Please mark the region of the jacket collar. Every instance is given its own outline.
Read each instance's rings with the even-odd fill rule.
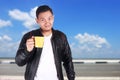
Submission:
[[[54,39],[57,35],[56,34],[56,30],[52,28],[52,39]],[[43,36],[42,31],[42,29],[40,28],[37,30],[39,31],[39,35],[42,36]]]

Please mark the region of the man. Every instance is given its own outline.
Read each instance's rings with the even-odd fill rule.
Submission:
[[[74,68],[71,55],[71,51],[66,37],[65,34],[60,31],[56,30],[53,29],[53,26],[54,18],[52,10],[49,6],[45,5],[41,5],[43,6],[38,7],[36,11],[36,21],[39,25],[40,27],[40,29],[34,30],[29,32],[24,35],[22,39],[19,47],[15,58],[16,64],[20,66],[24,66],[26,63],[25,80],[65,80],[63,79],[62,68],[62,62],[64,66],[67,74],[68,80],[73,80],[75,79],[75,75]],[[35,36],[44,37],[44,40],[43,47],[36,47],[35,44]]]

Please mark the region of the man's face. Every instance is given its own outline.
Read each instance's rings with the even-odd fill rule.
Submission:
[[[43,12],[39,14],[37,19],[36,20],[36,21],[40,26],[43,31],[50,31],[52,28],[54,20],[54,17],[50,11],[45,11],[47,12]]]

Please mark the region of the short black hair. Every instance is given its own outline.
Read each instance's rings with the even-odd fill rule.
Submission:
[[[36,11],[36,16],[38,19],[38,15],[43,12],[50,11],[53,15],[53,12],[51,8],[47,5],[41,5],[43,6],[39,6]]]

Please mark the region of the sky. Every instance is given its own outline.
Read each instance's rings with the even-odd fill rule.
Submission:
[[[72,53],[73,58],[120,58],[120,1],[118,0],[0,0],[0,57],[15,57],[18,47],[23,35],[27,32],[39,28],[39,27],[35,21],[35,12],[37,7],[41,5],[46,5],[50,6],[53,10],[54,16],[55,19],[53,28],[61,31],[65,33],[67,37]]]

